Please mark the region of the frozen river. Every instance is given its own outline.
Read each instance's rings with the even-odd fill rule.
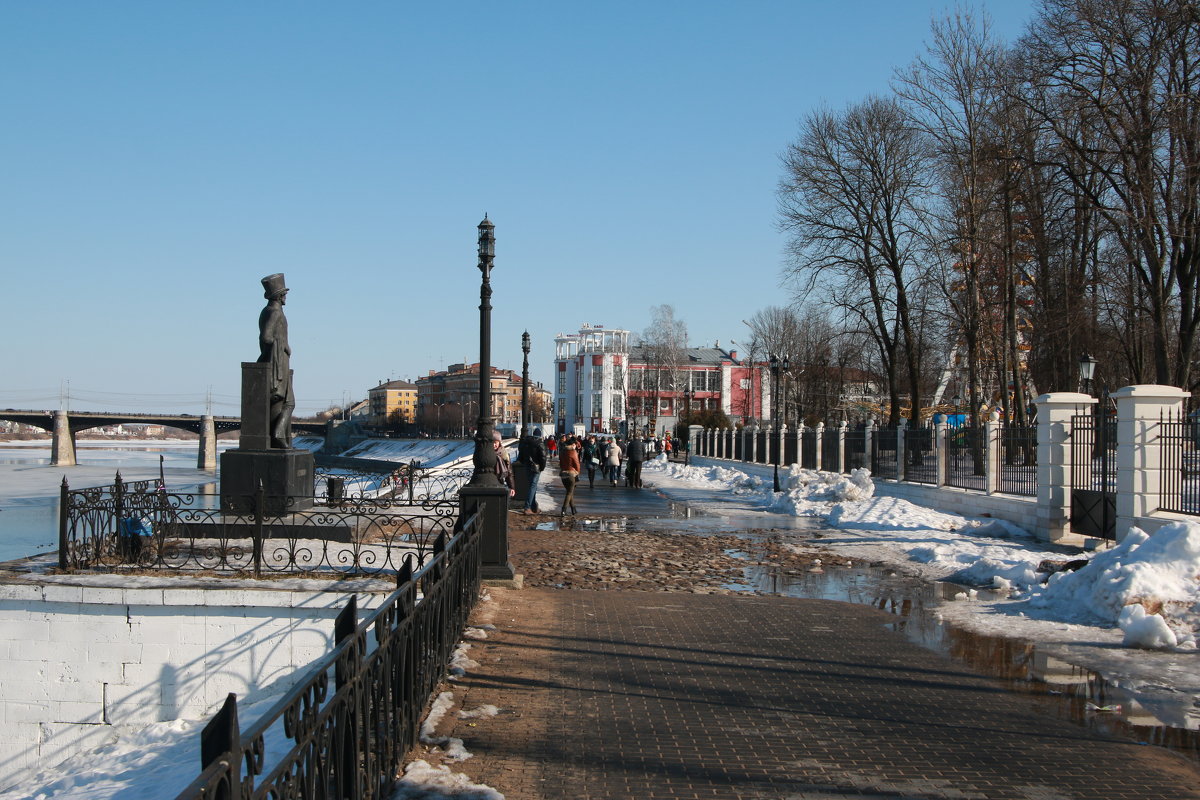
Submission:
[[[57,549],[58,504],[61,485],[64,475],[72,489],[112,484],[117,470],[126,481],[155,478],[159,475],[160,455],[167,486],[173,492],[199,491],[207,484],[215,484],[217,473],[197,469],[197,441],[80,441],[77,446],[77,467],[50,467],[50,445],[49,440],[36,442],[0,442],[0,562],[44,553]],[[222,450],[237,443],[223,441],[217,445]]]

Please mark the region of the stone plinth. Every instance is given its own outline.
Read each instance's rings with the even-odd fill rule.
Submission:
[[[312,508],[315,491],[315,465],[312,453],[299,450],[252,450],[238,449],[221,453],[221,511],[245,513],[253,510],[253,498],[261,480],[265,496],[265,513],[272,515]]]

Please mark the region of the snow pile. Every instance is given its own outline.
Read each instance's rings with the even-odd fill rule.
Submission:
[[[1087,565],[1075,572],[1060,572],[1051,576],[1045,588],[1031,597],[1031,606],[1074,610],[1078,617],[1119,625],[1126,631],[1126,642],[1153,642],[1131,646],[1176,646],[1160,644],[1168,640],[1154,618],[1172,622],[1185,633],[1184,642],[1193,642],[1196,625],[1200,618],[1200,523],[1178,522],[1164,526],[1151,537],[1138,528],[1132,528],[1118,546],[1094,556]],[[1135,604],[1143,608],[1141,613],[1124,609]],[[1163,617],[1146,611],[1166,613]]]
[[[390,800],[444,800],[451,797],[457,800],[505,800],[504,795],[488,786],[474,783],[466,775],[452,772],[446,765],[434,767],[424,760],[416,760],[407,765]]]
[[[1160,614],[1148,614],[1142,604],[1134,604],[1124,607],[1118,616],[1118,624],[1124,633],[1123,646],[1151,649],[1174,648],[1178,643],[1177,637]]]

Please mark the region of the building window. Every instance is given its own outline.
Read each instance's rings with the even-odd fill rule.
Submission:
[[[595,418],[600,418],[603,414],[602,404],[603,398],[600,393],[594,393],[592,396],[592,405],[591,416]]]
[[[591,369],[591,387],[593,391],[600,391],[603,386],[603,365],[593,365]]]
[[[567,376],[565,371],[558,372],[558,395],[565,395],[567,386]]]
[[[624,412],[622,398],[619,394],[612,397],[612,412],[611,416],[615,418],[620,418],[624,416]]]

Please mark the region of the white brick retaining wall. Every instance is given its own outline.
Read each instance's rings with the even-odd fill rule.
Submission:
[[[243,697],[280,683],[286,684],[297,670],[325,654],[332,646],[333,620],[349,599],[347,592],[329,592],[210,588],[195,584],[190,588],[119,588],[53,579],[0,583],[0,658],[0,788],[19,782],[28,771],[48,767],[80,751],[104,744],[119,726],[204,717],[232,691]],[[384,591],[358,595],[359,609],[375,608],[389,593]]]

